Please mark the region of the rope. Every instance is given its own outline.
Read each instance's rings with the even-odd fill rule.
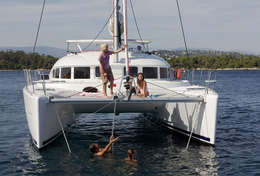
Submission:
[[[116,105],[117,100],[115,98],[114,103],[115,104],[114,107],[113,122],[112,127],[111,135],[114,136],[115,120],[116,111],[116,107],[117,103]]]
[[[69,98],[73,96],[78,94],[79,93],[83,92],[81,91],[73,90],[77,92],[71,95],[67,96],[63,97],[65,98]],[[103,83],[101,83],[99,84],[92,88],[97,88],[103,85]],[[122,76],[120,77],[119,77],[113,80],[115,81],[125,77],[126,76]]]
[[[186,151],[188,149],[192,135],[194,129],[195,123],[198,121],[195,121],[199,119],[197,117],[194,121],[194,124],[193,122],[192,127],[189,137],[186,147]],[[197,103],[199,104],[195,104],[194,110],[192,116],[190,117],[193,117],[196,110],[196,114],[198,110],[201,104],[202,103]]]
[[[115,7],[114,7],[112,12],[108,19],[106,21],[104,25],[101,29],[97,34],[95,37],[83,50],[87,50],[95,41],[104,30],[107,25],[115,10]]]
[[[114,109],[113,120],[112,127],[111,136],[114,136],[115,122],[116,109],[116,105],[117,99],[115,99],[114,102]],[[112,153],[113,151],[113,142],[112,144]]]
[[[96,111],[92,113],[95,114],[102,110],[111,104],[115,102],[111,102],[105,105]]]
[[[153,83],[149,82],[145,81],[150,84],[158,87],[169,91],[179,95],[183,95],[182,96],[190,98],[191,97],[181,93],[179,93],[170,89],[163,87]]]
[[[39,32],[40,30],[42,19],[45,6],[45,4],[46,0],[44,0],[43,3],[42,7],[41,14],[39,22],[37,31],[35,40],[33,49],[33,53],[35,53],[35,49],[37,44]]]
[[[145,48],[145,46],[143,42],[142,35],[141,37],[140,31],[138,26],[136,17],[132,2],[132,0],[130,0],[130,3],[133,15],[135,23],[139,37],[142,42],[143,47]]]
[[[63,126],[61,120],[60,120],[58,112],[56,110],[56,116],[61,128],[65,141],[68,149],[69,153],[72,153],[67,139]]]
[[[189,57],[188,49],[186,41],[184,29],[182,20],[181,13],[178,0],[176,0],[176,2],[178,10],[179,17],[181,26],[182,33],[185,46],[186,52],[187,57]]]

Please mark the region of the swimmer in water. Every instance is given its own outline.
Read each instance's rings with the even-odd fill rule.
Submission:
[[[129,149],[127,152],[128,156],[129,157],[125,158],[125,161],[133,162],[137,162],[138,161],[134,159],[135,157],[135,151],[133,149]]]
[[[102,156],[106,153],[111,151],[112,149],[112,145],[113,143],[118,141],[119,137],[115,138],[112,136],[111,135],[109,143],[107,144],[105,148],[99,148],[99,145],[95,143],[90,145],[89,147],[90,153],[91,151],[94,155],[95,156]]]

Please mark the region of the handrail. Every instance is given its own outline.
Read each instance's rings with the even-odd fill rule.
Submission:
[[[31,90],[32,93],[35,93],[35,85],[39,83],[41,83],[43,88],[44,89],[42,89],[45,96],[47,95],[46,90],[46,83],[45,78],[46,74],[42,73],[40,72],[42,71],[36,70],[24,69],[23,72],[24,70],[25,82],[26,80],[26,85],[25,85],[27,90]],[[43,81],[40,81],[41,80]]]

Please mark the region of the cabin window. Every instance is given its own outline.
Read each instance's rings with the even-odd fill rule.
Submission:
[[[60,69],[58,68],[54,69],[53,70],[53,78],[59,78]]]
[[[136,67],[129,67],[130,74],[132,77],[136,77],[138,72],[138,68]],[[126,67],[124,67],[124,77],[126,74]]]
[[[160,68],[160,78],[167,78],[167,68]]]
[[[74,67],[74,79],[90,79],[90,67]]]
[[[100,70],[99,66],[97,67],[95,67],[95,75],[96,77],[100,77]]]
[[[143,73],[145,78],[158,78],[158,76],[157,67],[143,67]]]
[[[71,68],[67,67],[69,68],[61,68],[61,78],[66,79],[70,79],[71,77]]]

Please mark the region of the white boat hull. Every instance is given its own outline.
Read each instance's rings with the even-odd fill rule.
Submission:
[[[117,101],[116,106],[116,113],[153,113],[157,119],[163,122],[167,128],[175,130],[186,135],[190,135],[191,130],[193,134],[192,137],[206,143],[214,145],[215,141],[216,122],[217,102],[218,98],[217,94],[207,94],[202,101],[198,99],[171,99],[165,101],[159,100],[156,101],[149,99],[138,100],[134,99],[130,101],[124,100]],[[60,98],[54,99],[51,97],[40,94],[33,94],[26,88],[23,89],[26,114],[29,128],[35,146],[40,149],[47,145],[61,134],[61,126],[57,118],[59,116],[63,127],[65,128],[72,124],[75,120],[75,114],[80,113],[92,113],[97,111],[100,113],[113,113],[115,104],[114,100],[93,101],[81,99],[64,99]]]
[[[57,104],[53,105],[48,103],[49,99],[48,97],[34,94],[31,94],[25,87],[23,90],[26,115],[28,125],[32,139],[33,143],[38,149],[42,148],[52,142],[57,137],[61,134],[61,127],[59,123],[57,117],[58,113],[64,128],[65,128],[72,124],[75,119],[75,115],[71,105],[67,105]]]
[[[215,145],[216,122],[217,108],[217,104],[218,96],[216,95],[208,94],[205,98],[204,102],[200,103],[166,103],[164,108],[160,109],[158,114],[158,118],[163,122],[164,126],[170,129],[189,136],[192,131],[192,138],[193,138],[208,144]]]

